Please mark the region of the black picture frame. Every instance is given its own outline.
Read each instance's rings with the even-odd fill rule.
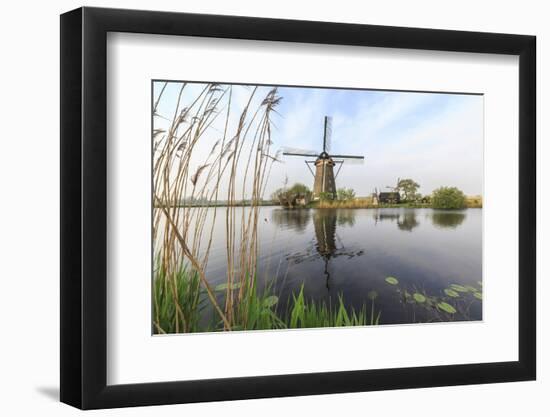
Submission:
[[[536,377],[536,93],[536,38],[531,36],[289,20],[84,7],[61,15],[61,199],[61,401],[79,408],[88,409],[275,397],[532,380]],[[517,55],[519,59],[519,294],[519,361],[506,362],[299,374],[120,385],[107,386],[107,310],[106,260],[107,230],[107,110],[106,38],[108,32],[120,32],[328,44]]]

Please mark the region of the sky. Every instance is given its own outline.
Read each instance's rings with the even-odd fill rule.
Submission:
[[[324,116],[332,116],[332,153],[365,156],[363,165],[344,165],[336,180],[336,187],[353,188],[357,196],[368,196],[377,188],[380,192],[396,184],[398,178],[410,178],[420,184],[419,193],[428,194],[440,186],[456,186],[468,195],[481,195],[483,178],[483,95],[477,95],[295,87],[278,87],[278,93],[282,98],[273,119],[274,128],[272,132],[273,151],[286,147],[322,151]],[[299,181],[313,188],[313,177],[301,157],[284,156],[281,163],[273,165],[265,196],[283,186],[286,177],[289,185]],[[209,154],[212,146],[220,137],[225,121],[219,117],[202,139],[202,146],[197,146],[192,163],[199,166]],[[181,82],[169,82],[156,109],[159,114],[171,119],[175,110]],[[237,108],[243,108],[254,87],[234,85],[229,126],[234,129],[241,115]],[[180,109],[191,103],[206,84],[193,83],[185,86],[181,99]],[[251,106],[259,105],[272,86],[258,87]],[[166,128],[168,122],[159,117],[154,117],[154,128]],[[153,97],[155,103],[164,82],[154,82]],[[225,108],[221,100],[218,107]]]

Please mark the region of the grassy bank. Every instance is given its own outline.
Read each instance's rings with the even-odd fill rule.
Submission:
[[[159,271],[155,276],[153,284],[153,333],[158,334],[204,332],[221,331],[258,330],[378,325],[381,314],[375,307],[375,297],[371,297],[369,305],[365,303],[359,311],[345,307],[345,300],[340,295],[334,304],[316,303],[305,297],[303,287],[286,300],[287,306],[282,313],[277,307],[280,301],[279,297],[269,287],[261,291],[257,289],[255,279],[247,280],[244,285],[234,284],[229,288],[225,283],[214,288],[218,298],[231,306],[230,323],[229,327],[216,317],[206,322],[203,316],[208,313],[209,301],[204,289],[202,288],[198,274],[183,268],[171,277]]]
[[[354,201],[323,201],[311,203],[308,207],[313,208],[318,208],[322,209],[326,208],[333,209],[368,209],[391,208],[435,208],[429,203],[408,203],[386,204],[373,205],[371,201],[356,200]],[[482,203],[478,200],[468,200],[465,208],[483,208]]]

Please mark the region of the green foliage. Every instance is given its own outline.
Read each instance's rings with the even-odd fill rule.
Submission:
[[[447,288],[447,289],[444,290],[445,294],[451,297],[456,298],[460,296],[455,290]]]
[[[416,201],[418,196],[417,191],[420,185],[411,179],[401,179],[397,184],[397,189],[400,193],[404,201]]]
[[[278,301],[278,297],[274,295],[271,295],[264,299],[263,303],[264,307],[271,307],[275,305]]]
[[[426,302],[426,297],[422,294],[418,293],[414,293],[413,296],[414,300],[419,303],[423,303]]]
[[[286,326],[282,319],[278,315],[274,308],[278,301],[278,297],[270,294],[270,288],[268,287],[261,293],[257,290],[255,276],[251,280],[248,275],[244,284],[243,282],[243,298],[236,306],[236,310],[232,320],[232,330],[264,330],[285,328]],[[214,330],[223,330],[223,323],[219,322]]]
[[[385,280],[388,284],[392,285],[396,285],[400,282],[394,277],[388,276],[390,277],[386,277]]]
[[[433,192],[431,199],[433,208],[440,209],[462,209],[466,207],[466,197],[462,191],[455,187],[440,187]]]
[[[367,312],[367,307],[365,303],[360,310],[348,309],[342,296],[339,296],[336,305],[329,303],[317,303],[305,299],[303,284],[298,295],[293,294],[285,311],[277,311],[276,307],[279,303],[279,297],[273,294],[270,285],[261,292],[256,287],[256,278],[247,276],[243,283],[234,283],[229,287],[226,282],[216,286],[215,290],[222,298],[228,289],[235,290],[234,296],[241,291],[242,295],[241,301],[235,303],[231,317],[231,330],[262,330],[292,328],[332,327],[378,325],[380,320],[381,313],[375,311],[374,301],[377,296],[376,291],[371,291],[368,297],[371,301],[370,316]],[[198,274],[183,267],[172,280],[160,272],[156,273],[153,284],[153,325],[155,334],[172,333],[183,333],[227,330],[221,320],[208,323],[201,319],[208,307],[209,302],[204,289],[201,288]]]
[[[450,287],[453,290],[459,292],[468,292],[468,289],[465,287],[461,285],[455,284],[451,284]]]
[[[166,276],[162,270],[157,273],[153,283],[153,317],[154,333],[194,332],[199,330],[199,324],[200,316],[205,307],[204,300],[201,296],[200,280],[198,274],[194,271],[189,271],[184,267],[171,276]]]
[[[441,302],[437,304],[437,307],[441,310],[448,313],[452,314],[456,313],[456,309],[451,305],[445,302]]]
[[[296,194],[310,194],[311,192],[309,188],[305,185],[301,183],[295,183],[293,186],[288,189],[288,192]]]
[[[293,295],[289,314],[288,315],[288,328],[305,328],[328,327],[379,325],[381,312],[375,314],[374,307],[374,300],[372,300],[370,318],[365,305],[358,311],[352,308],[350,310],[346,309],[342,295],[338,297],[338,301],[334,309],[331,304],[322,303],[318,304],[306,300],[302,286],[298,295]]]
[[[334,200],[335,196],[334,197],[333,193],[327,192],[323,192],[319,193],[319,199],[322,201],[327,201]]]
[[[401,303],[411,314],[413,323],[418,319],[422,322],[458,320],[469,320],[469,311],[471,306],[475,303],[482,301],[482,289],[479,281],[477,282],[479,286],[467,285],[451,284],[450,287],[443,290],[444,295],[430,294],[423,290],[419,289],[413,285],[412,289],[399,285],[397,279],[392,277],[387,278],[393,278],[390,285],[395,285],[395,291],[399,297]],[[419,317],[416,313],[420,310],[423,310],[423,315]]]
[[[337,196],[338,200],[343,201],[350,201],[355,199],[356,195],[354,190],[350,188],[339,188],[337,191]]]
[[[228,283],[223,283],[221,284],[220,284],[215,287],[215,291],[226,291],[230,286],[230,289],[235,290],[240,288],[242,284],[238,283],[233,283],[230,285],[226,284]]]

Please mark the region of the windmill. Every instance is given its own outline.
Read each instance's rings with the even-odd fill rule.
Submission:
[[[321,152],[289,148],[283,149],[283,155],[289,156],[312,157],[316,157],[315,161],[305,160],[307,166],[314,178],[313,195],[314,200],[319,199],[322,194],[330,196],[332,198],[336,198],[336,186],[335,181],[344,163],[349,164],[362,164],[364,160],[364,156],[348,155],[334,155],[330,154],[332,130],[332,119],[325,115],[324,122],[323,147]],[[335,176],[334,172],[334,168],[338,164],[340,164]],[[315,172],[311,169],[310,165],[315,165]]]

